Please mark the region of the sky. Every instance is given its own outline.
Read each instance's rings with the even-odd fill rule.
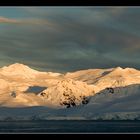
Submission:
[[[62,72],[75,71],[83,69],[100,68],[110,68],[119,66],[122,67],[132,67],[140,70],[140,7],[102,7],[93,6],[85,7],[31,7],[27,7],[0,7],[0,67],[14,63],[21,63],[29,66],[35,69],[43,71]]]

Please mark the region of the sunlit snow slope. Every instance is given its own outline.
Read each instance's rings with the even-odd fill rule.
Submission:
[[[0,120],[6,119],[9,117],[12,119],[96,119],[140,119],[140,71],[133,68],[121,68],[121,67],[106,69],[92,69],[84,70],[73,72],[69,72],[65,74],[49,72],[41,72],[33,69],[23,64],[16,63],[9,66],[5,66],[0,69]]]

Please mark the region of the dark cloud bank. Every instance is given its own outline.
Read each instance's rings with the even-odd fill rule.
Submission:
[[[42,8],[19,8],[18,11],[27,16],[26,18],[21,16],[17,18],[4,17],[4,15],[0,15],[1,16],[0,21],[0,52],[1,66],[6,65],[17,62],[26,64],[30,66],[39,70],[59,72],[74,71],[82,69],[95,68],[107,68],[119,66],[124,67],[132,67],[140,69],[140,54],[139,56],[140,48],[140,8],[128,8],[124,7],[102,8],[104,7],[98,8],[92,7],[88,8],[84,7],[79,8],[77,7],[66,8],[58,7],[60,8],[53,7],[51,8],[47,7]]]

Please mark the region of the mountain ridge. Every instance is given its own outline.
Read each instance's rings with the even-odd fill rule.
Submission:
[[[106,69],[94,69],[82,70],[74,72],[70,72],[63,74],[59,73],[47,72],[43,72],[35,70],[23,64],[17,63],[0,68],[0,110],[2,107],[13,108],[17,108],[21,109],[27,107],[43,107],[43,109],[46,113],[46,116],[42,111],[43,115],[41,118],[47,119],[48,115],[52,112],[52,118],[67,117],[75,118],[75,115],[81,118],[92,118],[97,119],[102,117],[97,115],[104,113],[106,119],[109,113],[110,118],[113,118],[112,112],[116,116],[115,110],[120,111],[120,116],[124,118],[128,118],[128,113],[131,114],[131,111],[136,112],[131,115],[137,114],[136,109],[139,110],[139,108],[135,106],[135,100],[137,105],[139,105],[140,77],[140,71],[136,69],[132,68],[123,68],[119,67]],[[125,107],[126,106],[132,109],[132,110],[125,109],[130,112],[127,112],[124,113],[127,117],[122,116],[121,106]],[[112,109],[110,110],[105,108],[105,106]],[[32,114],[30,114],[31,119],[32,118]],[[107,105],[111,105],[112,103],[112,107]],[[136,116],[138,117],[138,113]],[[119,102],[124,101],[126,102]],[[86,112],[86,114],[83,113]]]

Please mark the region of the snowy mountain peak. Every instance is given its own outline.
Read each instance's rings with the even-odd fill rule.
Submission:
[[[139,71],[133,68],[126,67],[126,68],[117,67],[112,70],[114,71],[118,71],[131,72],[137,72]]]
[[[88,85],[85,83],[80,81],[76,81],[71,79],[64,79],[62,80],[61,80],[54,86],[49,87],[39,94],[39,96],[54,106],[64,106],[68,107],[75,106],[81,104],[81,103],[85,98],[86,97],[94,94],[94,91],[93,86],[89,85]]]
[[[114,68],[110,73],[110,74],[117,75],[123,75],[121,76],[126,75],[124,76],[128,75],[129,77],[129,74],[135,74],[140,73],[140,71],[133,68],[126,68],[116,67],[118,68]]]
[[[37,70],[34,70],[23,64],[17,63],[13,63],[15,64],[12,64],[8,66],[4,66],[2,69],[9,71],[8,70],[10,71],[15,70],[27,70],[30,71],[28,70],[32,71],[30,70],[35,71]]]
[[[116,67],[116,68],[113,69],[115,70],[122,70],[124,69],[120,67]]]
[[[34,70],[27,66],[23,64],[17,63],[7,66],[2,67],[0,71],[1,73],[2,74],[8,76],[14,76],[12,75],[16,76],[20,75],[18,76],[23,76],[27,78],[28,76],[28,78],[33,76],[39,72],[35,70]]]

